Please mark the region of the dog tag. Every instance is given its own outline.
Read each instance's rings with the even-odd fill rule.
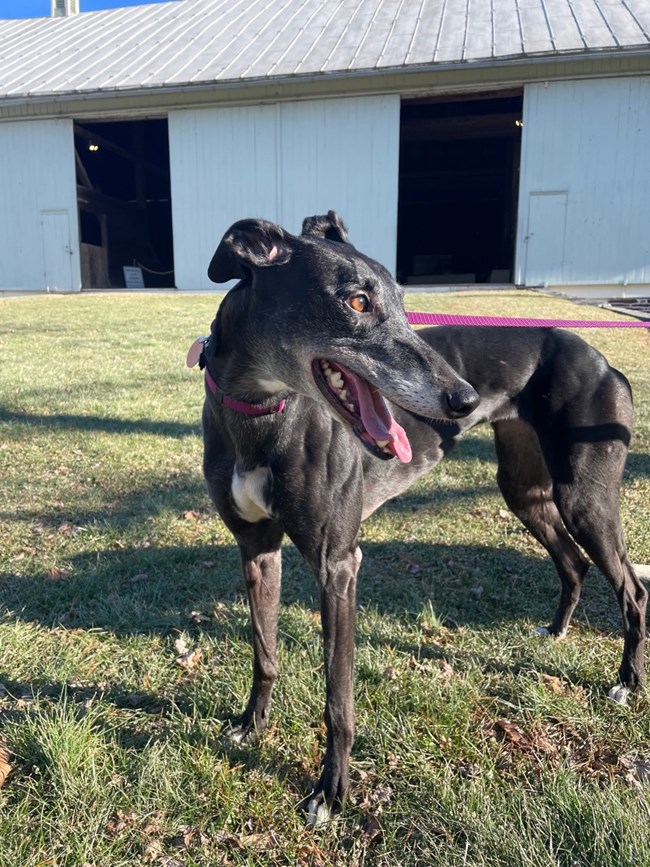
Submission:
[[[205,342],[205,338],[199,337],[191,345],[187,354],[186,362],[187,368],[193,368],[199,361],[203,348]]]

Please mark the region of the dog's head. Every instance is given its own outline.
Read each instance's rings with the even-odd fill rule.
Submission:
[[[403,311],[403,292],[383,266],[356,250],[347,240],[347,230],[335,211],[304,219],[301,236],[293,236],[272,222],[253,219],[238,221],[226,232],[209,265],[208,276],[218,284],[235,278],[241,280],[225,298],[215,322],[221,347],[229,346],[246,356],[248,368],[262,392],[295,391],[324,402],[336,418],[349,426],[368,449],[378,457],[410,460],[410,446],[403,430],[394,419],[383,398],[421,416],[438,419],[455,419],[465,416],[478,404],[477,392],[412,330]]]

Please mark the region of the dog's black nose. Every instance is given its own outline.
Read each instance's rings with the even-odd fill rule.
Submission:
[[[470,386],[448,393],[447,398],[447,405],[453,417],[457,418],[466,416],[474,410],[478,405],[480,401],[480,397],[477,393],[471,386]]]

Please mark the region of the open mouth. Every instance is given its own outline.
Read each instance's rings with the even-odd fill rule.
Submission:
[[[396,457],[404,463],[410,462],[412,455],[410,444],[404,429],[393,418],[380,392],[362,378],[338,364],[326,359],[319,359],[312,362],[312,370],[315,382],[321,392],[336,412],[352,429],[355,434],[372,454],[382,459],[386,460]]]

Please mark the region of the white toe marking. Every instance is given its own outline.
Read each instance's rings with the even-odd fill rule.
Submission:
[[[628,697],[633,693],[629,688],[621,684],[617,684],[609,690],[608,697],[619,705],[626,706]]]
[[[565,638],[567,634],[567,630],[564,630],[556,634],[551,632],[549,628],[541,626],[542,627],[538,627],[534,630],[534,634],[538,636],[544,637],[548,636],[557,639]]]
[[[318,802],[315,798],[309,804],[307,820],[307,827],[314,829],[323,825],[331,820],[331,812],[326,802],[322,801]]]
[[[233,744],[240,745],[243,743],[246,735],[246,732],[242,729],[238,730],[234,729],[229,732],[229,738]]]

